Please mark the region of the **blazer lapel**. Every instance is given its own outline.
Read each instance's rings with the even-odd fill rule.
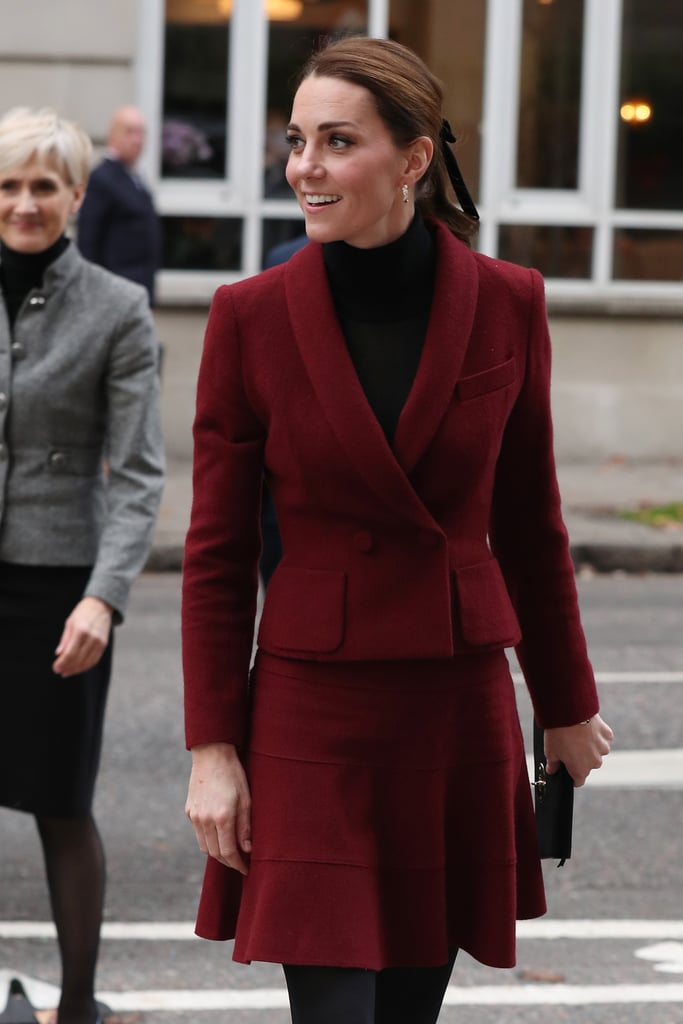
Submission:
[[[437,264],[432,311],[421,358],[414,383],[400,416],[394,440],[394,451],[399,462],[408,475],[412,471],[436,432],[452,398],[469,343],[477,303],[478,277],[475,260],[470,250],[451,235],[447,228],[436,223]]]
[[[428,512],[411,485],[387,441],[362,389],[337,319],[324,265],[321,245],[309,244],[289,260],[284,269],[287,301],[290,319],[300,353],[316,394],[330,425],[347,456],[370,487],[397,516],[432,520]]]

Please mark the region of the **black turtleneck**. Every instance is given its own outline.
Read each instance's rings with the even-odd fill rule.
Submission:
[[[23,253],[15,251],[0,242],[0,283],[11,326],[12,325],[26,296],[32,289],[41,287],[44,271],[51,263],[61,255],[70,243],[68,238],[62,236],[46,250],[36,253]]]
[[[369,403],[390,443],[393,439],[401,412],[415,378],[430,315],[435,269],[435,253],[432,238],[418,211],[404,235],[388,245],[369,249],[360,249],[343,242],[326,243],[323,247],[324,260],[336,309],[354,366]]]

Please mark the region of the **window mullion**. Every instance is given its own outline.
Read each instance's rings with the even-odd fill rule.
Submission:
[[[513,188],[517,133],[522,9],[520,0],[488,0],[485,63],[482,146],[481,203],[483,216],[479,239],[481,251],[495,253],[497,233],[497,217],[503,203],[509,196]]]
[[[137,30],[138,49],[136,55],[136,93],[137,101],[146,118],[148,129],[145,146],[138,165],[147,180],[153,187],[158,187],[160,162],[160,134],[158,129],[162,119],[162,92],[164,47],[165,0],[141,0],[138,7]]]
[[[389,24],[389,0],[368,0],[368,35],[372,37],[386,38],[388,36]]]
[[[595,216],[594,259],[594,283],[601,288],[610,283],[612,268],[612,218],[614,199],[614,182],[616,162],[617,128],[617,113],[619,105],[619,84],[622,12],[622,0],[592,0],[589,5],[591,29],[587,56],[591,64],[592,88],[586,99],[592,103],[590,149],[590,155],[587,159],[586,172],[592,184],[588,189]]]

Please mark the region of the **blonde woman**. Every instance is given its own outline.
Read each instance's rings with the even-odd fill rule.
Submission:
[[[98,1018],[94,984],[105,883],[104,851],[92,812],[112,654],[112,625],[123,620],[129,589],[147,556],[163,483],[156,340],[145,290],[85,261],[64,232],[84,199],[92,144],[82,130],[50,110],[15,109],[0,119],[0,649],[3,655],[0,688],[0,804],[34,815],[42,846],[63,971],[57,1024],[93,1024]]]

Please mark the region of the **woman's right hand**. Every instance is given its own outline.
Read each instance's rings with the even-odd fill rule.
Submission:
[[[200,849],[221,863],[246,875],[248,869],[245,855],[251,853],[251,798],[245,773],[234,746],[226,743],[211,743],[192,748],[192,768],[185,811],[193,826]]]

